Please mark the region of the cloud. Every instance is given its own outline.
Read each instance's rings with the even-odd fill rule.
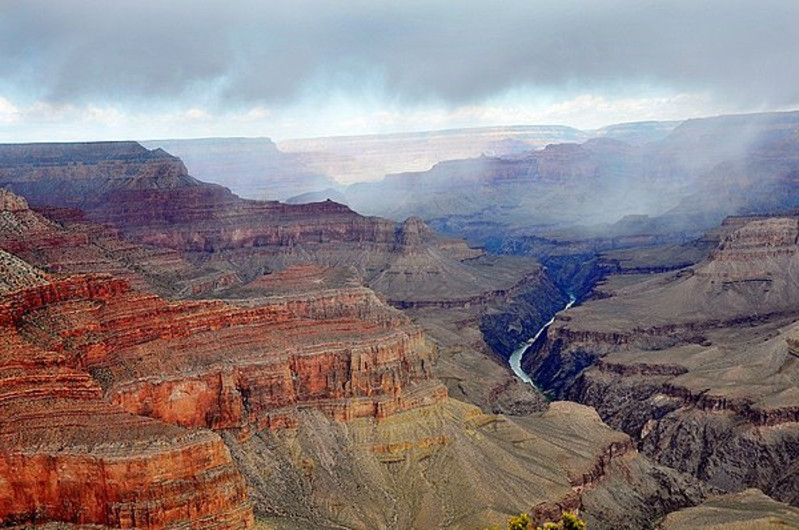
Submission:
[[[338,91],[356,95],[375,90],[388,100],[410,104],[433,103],[454,108],[476,104],[515,87],[562,92],[572,98],[587,93],[616,93],[654,86],[675,93],[704,93],[746,108],[799,105],[799,54],[795,53],[795,21],[799,19],[799,3],[794,0],[596,0],[508,0],[503,2],[423,0],[388,2],[369,0],[293,0],[209,2],[189,0],[159,2],[148,0],[74,0],[69,2],[3,0],[0,6],[0,92],[16,103],[22,98],[57,105],[119,105],[143,108],[174,107],[177,102],[186,109],[230,109],[275,108]]]
[[[0,124],[9,125],[16,123],[19,119],[19,108],[8,100],[0,96]]]

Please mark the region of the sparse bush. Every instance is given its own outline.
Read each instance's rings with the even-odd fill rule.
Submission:
[[[519,515],[511,517],[508,521],[508,530],[586,530],[586,523],[580,519],[575,515],[568,512],[563,512],[560,522],[547,522],[541,527],[534,528],[530,516],[525,513],[520,513]]]
[[[532,530],[532,522],[528,514],[522,513],[517,516],[511,517],[508,522],[508,530]]]
[[[567,512],[563,512],[561,520],[562,530],[586,530],[586,523],[578,518],[576,515]]]

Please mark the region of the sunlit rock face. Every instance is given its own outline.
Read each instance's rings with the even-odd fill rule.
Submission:
[[[50,276],[5,252],[0,261],[7,274],[0,309],[3,343],[0,371],[4,423],[0,437],[3,448],[0,476],[9,487],[0,488],[0,518],[10,522],[59,521],[116,526],[156,527],[213,517],[213,528],[245,527],[253,517],[244,486],[225,446],[210,430],[185,430],[187,426],[238,430],[245,438],[251,429],[296,427],[298,407],[313,407],[338,422],[363,417],[384,418],[399,411],[429,405],[446,397],[445,389],[429,379],[422,358],[429,351],[423,333],[403,316],[380,302],[370,290],[357,287],[314,295],[261,299],[257,305],[242,307],[220,302],[167,302],[156,296],[132,291],[126,281],[104,276]]]
[[[28,277],[29,282],[18,281],[4,290],[0,307],[0,410],[4,419],[0,432],[0,520],[10,524],[26,524],[59,521],[81,525],[104,525],[112,527],[160,527],[206,519],[210,528],[242,528],[252,523],[252,511],[243,481],[221,439],[209,431],[191,431],[130,413],[104,399],[102,386],[88,374],[88,367],[97,355],[82,357],[58,345],[46,327],[29,327],[26,320],[56,307],[70,315],[76,308],[106,304],[127,290],[126,283],[105,277],[52,278],[13,257],[3,253],[4,269],[16,268],[16,277]],[[80,332],[100,331],[87,322]]]

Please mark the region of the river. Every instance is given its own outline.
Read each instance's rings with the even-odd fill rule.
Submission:
[[[535,387],[535,385],[531,378],[523,371],[521,364],[522,359],[526,351],[555,320],[554,314],[553,317],[540,328],[535,335],[512,353],[509,359],[509,363],[511,368],[518,378],[527,383]],[[576,300],[574,296],[570,294],[569,297],[569,301],[561,311],[567,310],[572,307]]]

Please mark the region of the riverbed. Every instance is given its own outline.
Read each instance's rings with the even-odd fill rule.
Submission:
[[[509,363],[511,368],[517,377],[523,381],[535,387],[535,385],[531,378],[522,370],[521,362],[524,355],[527,350],[555,320],[555,314],[553,317],[540,328],[535,335],[512,353],[509,359]],[[558,312],[567,310],[574,305],[576,299],[573,295],[569,295],[569,302]]]

